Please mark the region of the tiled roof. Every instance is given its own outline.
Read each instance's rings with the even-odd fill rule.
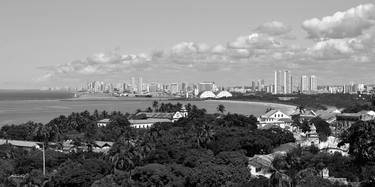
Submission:
[[[129,120],[129,121],[132,125],[135,124],[146,124],[150,123],[165,122],[171,122],[171,120],[167,119],[151,118],[147,119],[133,120]]]
[[[138,117],[138,115],[142,115],[142,114],[146,115],[146,118],[152,118],[167,119],[172,119],[174,114],[175,113],[170,113],[154,112],[141,112],[136,114]]]
[[[256,167],[260,167],[271,168],[272,166],[272,162],[274,158],[271,154],[267,154],[269,155],[254,155],[253,157],[249,158],[249,163],[248,161],[249,165],[251,165]]]
[[[100,147],[102,147],[106,145],[107,145],[111,147],[114,143],[113,142],[99,141],[95,141],[95,144]]]
[[[99,120],[98,123],[109,123],[110,121],[110,119],[101,119],[103,120]]]
[[[273,110],[275,109],[268,111],[266,114],[262,115],[262,117],[267,118],[268,118],[277,112],[279,111],[277,110]]]
[[[38,146],[42,143],[38,142],[29,141],[15,140],[8,140],[8,143],[15,146],[24,147],[40,147]],[[5,144],[6,144],[6,139],[0,139],[0,145]]]

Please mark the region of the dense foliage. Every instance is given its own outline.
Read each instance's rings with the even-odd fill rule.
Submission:
[[[2,169],[1,175],[6,176],[13,174],[24,174],[28,175],[26,182],[37,184],[45,183],[54,186],[192,186],[215,186],[241,184],[249,182],[251,176],[247,168],[247,157],[256,154],[264,154],[271,153],[272,149],[282,144],[295,141],[291,133],[278,128],[265,130],[257,129],[257,119],[253,116],[247,116],[235,114],[224,114],[224,108],[220,107],[219,114],[207,114],[205,109],[201,109],[189,104],[184,107],[189,111],[189,116],[174,123],[158,123],[148,130],[141,131],[131,128],[126,116],[118,112],[112,114],[95,112],[91,114],[87,112],[73,113],[68,116],[61,116],[44,125],[30,122],[16,126],[4,126],[1,130],[2,136],[9,139],[44,141],[58,141],[71,138],[78,134],[84,134],[83,139],[76,140],[87,143],[94,140],[113,140],[115,143],[106,155],[92,152],[62,153],[50,149],[46,150],[46,158],[47,176],[44,178],[41,172],[42,168],[42,152],[36,149],[26,150],[6,145],[1,152],[4,156],[0,163],[9,167]],[[179,110],[183,105],[161,104],[155,102],[152,107],[152,111],[170,112]],[[108,117],[111,122],[105,127],[97,127],[95,121]],[[4,177],[3,184],[12,182]]]
[[[46,125],[30,122],[16,126],[4,126],[0,131],[3,138],[11,139],[30,140],[45,142],[56,142],[66,139],[74,139],[79,143],[89,144],[96,140],[107,140],[115,142],[108,153],[94,153],[89,148],[87,152],[80,151],[65,153],[46,147],[46,176],[42,174],[43,163],[41,150],[19,148],[6,144],[0,146],[0,183],[5,186],[16,186],[20,184],[26,184],[43,186],[110,186],[114,187],[125,186],[275,186],[279,184],[290,184],[302,186],[336,186],[319,176],[319,172],[324,168],[328,168],[332,177],[346,178],[350,181],[360,181],[369,186],[373,185],[375,180],[374,151],[374,121],[355,124],[342,135],[342,144],[350,143],[350,157],[339,154],[329,154],[321,151],[314,146],[305,148],[298,147],[285,155],[276,157],[273,162],[274,171],[270,179],[251,176],[248,167],[248,159],[256,154],[268,154],[281,145],[295,141],[293,134],[280,128],[257,129],[257,119],[253,116],[225,113],[224,106],[218,106],[218,114],[207,114],[205,109],[201,109],[189,104],[184,106],[188,110],[189,116],[174,122],[155,123],[151,128],[141,131],[130,127],[128,119],[131,115],[118,113],[96,112],[92,114],[87,112],[73,113],[68,116],[61,116],[52,120]],[[318,117],[307,122],[300,122],[300,126],[308,126],[313,123],[322,141],[331,134],[328,124]],[[171,112],[180,110],[182,104],[160,104],[155,101],[148,111]],[[105,118],[110,119],[110,123],[105,127],[98,127],[95,122]],[[21,176],[22,180],[16,180],[13,176]]]
[[[258,95],[249,95],[237,94],[230,99],[236,100],[255,101],[270,102],[288,104],[299,106],[301,105],[311,109],[327,109],[327,106],[333,106],[339,108],[348,108],[348,111],[356,111],[357,106],[371,106],[372,99],[371,96],[364,95],[350,94],[315,94],[311,95],[303,94],[298,94],[287,96],[289,95],[276,95],[263,93]],[[283,98],[289,98],[291,99],[280,99]]]

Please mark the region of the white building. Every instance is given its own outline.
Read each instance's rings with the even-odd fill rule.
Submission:
[[[211,91],[206,91],[202,92],[199,96],[199,98],[203,99],[212,98],[216,98],[216,95]]]
[[[308,78],[306,75],[302,75],[301,78],[301,85],[300,90],[301,92],[305,92],[309,91]]]
[[[311,75],[310,78],[310,91],[315,92],[318,90],[317,85],[318,84],[317,81],[317,77],[315,75]]]
[[[110,122],[110,119],[101,119],[103,120],[99,120],[97,123],[98,128],[99,127],[103,127],[107,126]]]
[[[219,92],[216,96],[216,98],[225,98],[232,97],[232,94],[230,92],[226,91],[223,91]]]
[[[261,128],[269,128],[273,126],[277,126],[283,129],[285,129],[292,130],[290,124],[291,126],[292,121],[290,116],[284,113],[279,110],[270,110],[265,114],[259,117],[258,120],[259,124],[258,127]]]

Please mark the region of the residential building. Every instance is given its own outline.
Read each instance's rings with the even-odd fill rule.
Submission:
[[[302,75],[301,77],[301,81],[300,90],[302,92],[308,92],[309,90],[309,86],[308,77],[306,75]]]
[[[143,78],[141,77],[139,77],[138,91],[139,94],[140,92],[140,95],[143,91]]]
[[[107,126],[110,122],[110,119],[106,118],[106,119],[99,120],[97,123],[98,128],[99,127],[103,127]]]
[[[318,89],[317,85],[318,87],[317,78],[315,75],[311,75],[310,78],[310,83],[309,81],[310,85],[309,83],[310,87],[310,91],[312,92],[314,92],[318,91]]]
[[[292,92],[292,76],[290,71],[284,71],[284,82],[283,93],[286,94],[291,94]]]
[[[274,80],[274,94],[279,94],[283,93],[283,80],[282,71],[275,71]]]
[[[179,92],[179,90],[178,83],[172,83],[171,82],[170,87],[171,94],[178,94]]]
[[[274,109],[267,112],[263,115],[261,115],[258,119],[259,124],[258,127],[261,128],[270,128],[274,126],[281,127],[279,128],[285,129],[292,130],[290,125],[292,124],[292,120],[290,116],[278,110],[277,110]]]
[[[156,123],[169,122],[174,122],[180,119],[180,118],[187,117],[188,113],[185,107],[183,106],[180,110],[173,113],[150,112],[140,112],[136,114],[129,119],[130,125],[131,127],[136,128],[149,128]]]

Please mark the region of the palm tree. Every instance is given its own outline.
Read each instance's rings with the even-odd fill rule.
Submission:
[[[300,111],[299,112],[301,115],[305,110],[305,109],[304,105],[300,104],[302,105],[299,105],[295,108]]]
[[[204,125],[200,127],[196,127],[196,125],[192,126],[195,128],[196,134],[196,139],[198,148],[201,147],[205,147],[213,138],[213,133],[214,135],[212,128],[208,124],[204,124]]]
[[[225,111],[225,106],[221,104],[220,103],[217,107],[217,111],[223,114]]]
[[[153,107],[155,112],[158,112],[158,105],[159,105],[158,101],[153,101],[152,107]]]

